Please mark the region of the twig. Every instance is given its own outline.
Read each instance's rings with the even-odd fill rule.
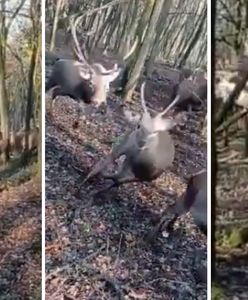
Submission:
[[[117,265],[119,260],[120,254],[121,245],[123,237],[123,233],[121,233],[121,234],[118,247],[118,251],[114,266],[116,268]]]
[[[228,157],[222,158],[218,158],[218,162],[220,163],[224,163],[228,161],[229,161],[235,157],[239,155],[239,153],[231,153]]]
[[[96,276],[97,279],[106,281],[109,285],[110,284],[115,291],[118,295],[118,299],[121,300],[125,300],[125,297],[124,296],[121,288],[116,281],[117,280],[115,280],[106,274],[101,273],[100,275]]]
[[[76,298],[72,296],[67,294],[63,294],[63,300],[76,300]]]
[[[85,257],[81,263],[81,264],[86,265],[88,264],[84,263],[85,262],[90,259],[91,259],[102,251],[105,247],[105,245],[102,245],[98,250],[92,253]],[[47,281],[51,279],[51,277],[55,276],[59,273],[71,267],[68,265],[66,265],[66,266],[58,268],[53,272],[49,274],[46,278],[46,282]]]
[[[79,15],[79,13],[74,14],[71,18],[72,18],[79,16],[79,17],[81,20],[84,16],[88,16],[94,13],[108,8],[112,6],[120,4],[131,0],[115,0],[111,2],[110,2],[105,5],[103,5],[99,7],[92,9],[84,13],[80,16]]]
[[[220,127],[216,129],[216,134],[218,135],[223,131],[228,129],[228,127],[229,127],[234,123],[245,116],[247,113],[248,115],[248,109],[246,108],[244,109],[240,112],[239,112],[233,116],[221,126]]]

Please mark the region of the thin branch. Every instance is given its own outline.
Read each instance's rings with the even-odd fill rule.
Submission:
[[[23,6],[26,0],[22,0],[18,7],[17,7],[15,12],[13,14],[11,18],[10,16],[10,19],[7,25],[6,26],[6,37],[8,34],[8,32],[15,18],[16,17]]]
[[[26,77],[24,71],[24,67],[23,62],[21,58],[11,47],[7,42],[6,46],[14,57],[15,57],[18,62],[20,63],[21,67],[21,71],[23,78],[23,79],[25,82],[26,84],[27,82]]]
[[[218,135],[222,132],[227,129],[234,123],[245,116],[247,113],[248,115],[248,109],[246,108],[244,109],[240,112],[239,112],[233,116],[226,122],[220,127],[216,129],[216,134]]]
[[[92,9],[84,13],[80,16],[79,15],[81,14],[77,13],[71,16],[72,19],[79,16],[80,20],[81,19],[86,16],[88,16],[94,13],[108,8],[112,6],[113,6],[129,1],[135,1],[133,0],[114,0],[114,1],[107,3],[107,4],[97,8]]]
[[[17,15],[25,18],[28,18],[29,20],[30,16],[28,14],[22,13],[20,13]],[[10,10],[5,10],[1,12],[3,12],[3,13],[7,14],[11,14],[14,12]]]

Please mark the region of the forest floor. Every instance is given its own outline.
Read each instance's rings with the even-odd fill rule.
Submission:
[[[95,163],[111,150],[111,144],[117,141],[128,129],[128,124],[123,119],[118,109],[121,99],[111,94],[108,100],[109,110],[107,115],[98,114],[93,107],[90,114],[81,120],[77,129],[74,125],[77,104],[67,97],[61,97],[54,108],[53,115],[46,113],[46,299],[50,300],[62,299],[85,299],[89,300],[118,299],[142,299],[146,300],[187,299],[207,299],[207,291],[206,284],[202,283],[197,276],[197,268],[206,264],[206,237],[202,235],[192,221],[189,213],[177,220],[173,233],[168,237],[158,236],[154,245],[146,243],[145,236],[153,226],[161,212],[174,202],[185,190],[186,179],[193,173],[206,167],[206,147],[201,136],[201,130],[206,110],[187,115],[188,121],[171,131],[176,144],[176,157],[172,168],[153,183],[145,184],[128,184],[100,195],[93,200],[89,193],[96,191],[107,184],[99,175],[84,185],[79,194],[77,190],[81,182]],[[149,106],[160,112],[164,105],[163,96],[164,79],[162,75],[152,78],[156,88],[148,102]],[[135,101],[126,105],[133,111],[141,111],[139,93],[135,93]],[[46,95],[47,110],[50,105],[50,97]]]
[[[7,170],[0,171],[0,236],[0,299],[9,300],[21,300],[32,299],[36,300],[41,299],[41,186],[40,179],[29,176],[33,171],[31,166],[25,169],[21,168],[14,170],[11,165]]]
[[[231,144],[229,149],[225,151],[224,159],[230,157],[224,162],[219,164],[219,174],[217,184],[217,209],[216,213],[217,221],[217,284],[217,292],[220,296],[215,299],[233,299],[247,299],[248,297],[248,235],[248,227],[247,223],[248,217],[248,201],[247,203],[248,187],[247,181],[248,175],[248,171],[247,162],[242,161],[241,151],[237,151],[237,145],[244,145],[244,137],[236,137],[235,134],[231,134]]]

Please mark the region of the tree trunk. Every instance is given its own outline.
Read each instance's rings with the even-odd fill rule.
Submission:
[[[165,0],[158,1],[152,0],[148,0],[147,5],[145,9],[148,15],[149,10],[150,20],[146,31],[146,35],[143,41],[141,40],[141,46],[137,55],[135,59],[137,61],[133,65],[130,72],[130,77],[126,86],[124,90],[124,100],[130,100],[139,78],[141,75],[144,64],[149,51],[151,46],[154,41],[156,33],[156,28],[159,18]],[[140,33],[141,28],[138,28],[138,29]],[[145,26],[142,21],[140,22]]]
[[[6,43],[7,39],[6,24],[5,25],[6,20],[5,15],[5,1],[2,1],[1,5],[0,14],[0,111],[1,127],[2,137],[5,142],[5,146],[3,150],[4,150],[2,154],[4,164],[8,162],[9,158],[9,103],[7,97],[6,89],[5,74],[6,51]]]
[[[189,56],[190,56],[191,52],[195,46],[198,41],[200,36],[202,32],[203,26],[204,28],[204,23],[206,20],[207,11],[207,7],[205,6],[204,8],[203,15],[202,15],[197,29],[193,35],[193,36],[190,43],[188,43],[188,48],[187,46],[186,50],[182,56],[182,57],[179,61],[178,67],[180,67],[184,65]]]
[[[166,30],[164,26],[162,25],[164,24],[168,14],[170,8],[172,3],[172,0],[168,0],[164,2],[164,5],[162,9],[162,12],[160,16],[157,28],[156,37],[147,65],[146,70],[147,75],[151,74],[153,70],[153,67],[155,60],[157,57],[160,51],[160,47],[161,41],[163,37],[165,30]]]
[[[50,46],[49,50],[52,51],[53,51],[53,50],[55,46],[56,34],[57,28],[59,17],[60,11],[62,7],[63,0],[57,0],[56,9],[54,18],[53,22],[52,33],[51,37]]]

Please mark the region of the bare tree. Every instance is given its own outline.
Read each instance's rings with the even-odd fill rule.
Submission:
[[[6,53],[8,36],[10,28],[18,13],[24,4],[26,0],[22,0],[20,3],[10,16],[9,14],[7,19],[6,15],[6,0],[1,1],[0,20],[0,103],[1,125],[1,130],[3,135],[3,139],[5,142],[5,148],[3,152],[4,157],[3,159],[6,163],[9,159],[9,105],[6,88]]]
[[[55,43],[56,33],[58,23],[60,12],[62,8],[63,4],[63,0],[57,0],[56,3],[56,7],[55,14],[53,22],[52,32],[50,44],[50,51],[53,51]]]
[[[40,11],[40,1],[36,0],[32,0],[30,7],[30,16],[32,23],[32,39],[31,44],[32,52],[30,62],[29,73],[28,78],[29,84],[27,96],[27,106],[26,110],[25,129],[25,153],[29,148],[29,143],[30,121],[33,116],[34,119],[34,111],[33,107],[35,95],[35,82],[37,62],[41,44],[41,25],[40,20],[41,16]]]
[[[147,20],[147,16],[150,16],[148,26],[146,32],[142,32],[142,35],[146,34],[144,40],[140,40],[141,43],[139,48],[139,52],[135,56],[135,63],[131,67],[129,80],[125,88],[124,95],[124,99],[130,99],[135,88],[139,77],[140,77],[145,61],[151,47],[151,46],[155,39],[156,33],[156,28],[162,9],[164,4],[164,0],[159,1],[147,1],[145,9],[140,26],[137,30],[138,34],[140,32],[142,27],[146,27],[145,24]]]

